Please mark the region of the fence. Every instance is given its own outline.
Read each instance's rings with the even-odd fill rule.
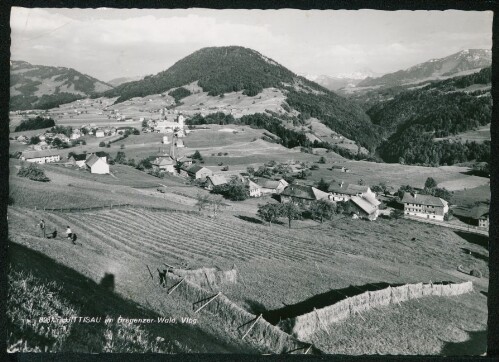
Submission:
[[[474,226],[465,226],[457,225],[443,221],[444,222],[435,221],[416,217],[407,215],[404,215],[404,218],[411,220],[430,224],[449,228],[468,232],[473,233],[475,233],[488,236],[489,234],[488,230]]]
[[[376,291],[366,292],[356,296],[344,299],[332,305],[292,318],[281,321],[277,324],[281,329],[302,341],[308,341],[311,335],[320,330],[329,333],[328,326],[355,315],[361,315],[360,313],[375,307],[386,306],[397,303],[426,296],[452,296],[467,293],[473,290],[472,282],[468,281],[460,284],[425,284],[421,283],[415,284],[408,284],[397,287],[390,287]]]
[[[194,313],[206,311],[218,317],[234,332],[244,339],[248,340],[260,347],[263,347],[273,353],[284,354],[322,354],[324,353],[311,344],[300,341],[268,322],[260,316],[253,315],[240,307],[220,292],[215,294],[204,289],[179,276],[168,274],[167,279],[174,283],[172,287],[168,290],[168,294],[176,293],[192,303]]]

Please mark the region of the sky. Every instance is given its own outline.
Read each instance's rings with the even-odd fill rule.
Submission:
[[[14,7],[11,13],[11,59],[26,61],[33,64],[70,67],[104,81],[120,77],[144,76],[165,70],[182,58],[203,47],[237,45],[254,49],[298,74],[309,75],[344,75],[368,69],[379,74],[397,71],[431,59],[444,57],[464,49],[492,49],[492,12],[458,11],[433,11],[311,10],[307,11],[287,9],[275,10],[152,9],[31,9]]]

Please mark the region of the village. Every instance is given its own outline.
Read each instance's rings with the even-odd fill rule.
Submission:
[[[341,174],[350,174],[351,168],[333,163],[329,168],[331,180],[321,178],[320,182],[312,184],[306,178],[325,160],[323,155],[317,162],[302,162],[289,159],[279,163],[273,160],[260,164],[252,164],[245,168],[233,170],[222,162],[208,167],[198,150],[188,155],[184,143],[192,132],[201,132],[196,127],[186,125],[186,117],[180,112],[161,107],[156,118],[140,116],[134,120],[141,126],[140,130],[131,126],[118,126],[90,123],[73,127],[56,126],[41,133],[35,133],[31,138],[23,134],[11,138],[11,142],[16,142],[27,147],[24,151],[16,153],[19,159],[31,163],[41,164],[50,163],[83,170],[100,175],[112,175],[112,165],[116,163],[128,164],[124,156],[124,144],[114,159],[106,150],[114,143],[135,135],[158,134],[161,143],[157,151],[130,165],[159,178],[170,177],[186,180],[193,187],[227,197],[228,188],[239,194],[228,198],[240,202],[250,198],[261,198],[280,203],[293,203],[303,210],[317,209],[324,201],[335,206],[319,212],[319,219],[330,218],[335,214],[345,214],[351,217],[375,221],[381,216],[386,218],[403,217],[424,222],[436,222],[451,228],[486,233],[488,229],[488,205],[480,202],[470,205],[449,204],[449,200],[431,194],[428,190],[437,188],[437,184],[421,186],[417,185],[407,185],[398,189],[388,188],[383,183],[369,185],[362,178],[355,183],[342,181]],[[88,143],[94,146],[82,153],[74,152]],[[113,116],[119,120],[128,118],[112,111]],[[97,146],[105,150],[94,151]],[[66,158],[62,150],[69,151]],[[157,191],[165,192],[160,186]],[[293,218],[298,217],[298,211]],[[219,151],[218,156],[224,155]]]

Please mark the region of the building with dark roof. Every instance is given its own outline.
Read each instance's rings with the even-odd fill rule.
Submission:
[[[490,228],[489,227],[489,205],[481,203],[470,208],[462,207],[457,207],[452,210],[454,215],[461,220],[471,225],[486,229]]]
[[[189,177],[195,179],[199,179],[204,180],[208,176],[214,175],[213,174],[213,172],[207,168],[196,164],[191,166],[183,165],[180,169],[180,175],[182,176]]]
[[[291,202],[309,204],[314,201],[323,200],[329,200],[329,194],[311,186],[301,185],[297,185],[293,184],[286,187],[280,194],[280,199],[281,203]]]
[[[414,193],[413,194],[405,192],[401,201],[404,205],[404,213],[405,215],[440,221],[444,221],[444,216],[448,213],[449,209],[447,201],[431,195],[426,195]]]

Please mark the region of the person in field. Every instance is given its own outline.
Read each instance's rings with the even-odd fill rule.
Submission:
[[[72,232],[69,225],[68,227],[67,225],[66,234],[68,239],[71,240],[72,240]]]
[[[43,219],[42,218],[39,224],[39,226],[44,238],[46,237],[45,224],[45,223]]]

